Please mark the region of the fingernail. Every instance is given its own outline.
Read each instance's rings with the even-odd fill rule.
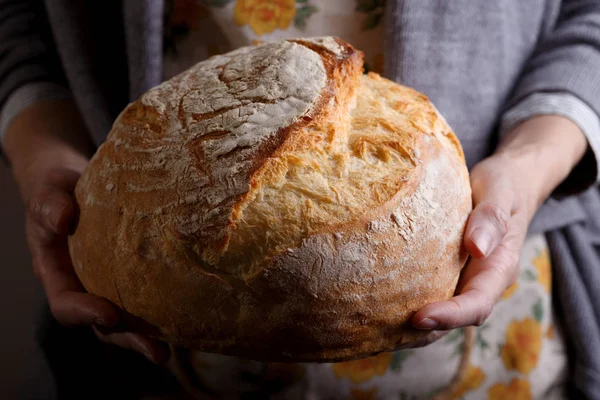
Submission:
[[[432,330],[438,327],[438,322],[430,318],[424,318],[424,319],[419,322],[419,323],[415,325],[416,328],[426,330]]]
[[[493,239],[491,234],[486,230],[482,228],[477,228],[472,232],[471,237],[476,246],[483,255],[485,257],[487,257],[491,249]]]

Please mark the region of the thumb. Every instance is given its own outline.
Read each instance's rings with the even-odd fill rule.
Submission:
[[[487,258],[501,242],[508,230],[509,221],[512,214],[514,196],[512,186],[501,177],[485,176],[478,177],[478,172],[474,170],[472,179],[473,201],[475,206],[469,218],[465,232],[464,246],[468,253],[477,258]]]
[[[72,170],[62,169],[55,169],[48,172],[46,177],[40,180],[44,183],[34,191],[28,202],[28,209],[31,215],[36,222],[47,231],[57,235],[66,235],[69,231],[75,212],[75,205],[73,199],[73,191],[76,183],[80,175]]]

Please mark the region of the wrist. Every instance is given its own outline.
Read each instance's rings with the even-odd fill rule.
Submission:
[[[496,154],[514,175],[516,180],[520,182],[523,191],[527,193],[530,200],[530,206],[534,212],[567,176],[582,158],[588,146],[586,137],[577,125],[569,119],[553,115],[546,115],[533,118],[519,125],[508,134],[500,144]]]

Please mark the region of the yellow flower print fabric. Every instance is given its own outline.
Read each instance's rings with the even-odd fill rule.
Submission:
[[[504,365],[509,370],[515,370],[527,375],[537,366],[542,344],[542,328],[540,323],[532,318],[528,317],[520,321],[512,321],[508,327],[506,334],[506,343],[502,346],[501,355]]]
[[[543,236],[533,236],[526,241],[520,262],[520,272],[516,282],[507,289],[489,319],[483,326],[476,329],[473,347],[461,380],[451,385],[465,346],[465,330],[455,330],[439,341],[425,348],[398,352],[385,356],[381,354],[374,357],[331,365],[333,379],[328,380],[328,385],[337,386],[342,398],[346,398],[342,387],[348,386],[351,393],[368,388],[377,388],[377,398],[425,399],[440,395],[447,399],[553,399],[566,398],[562,390],[566,376],[566,355],[559,329],[555,325],[550,294],[551,282],[551,263],[547,244]],[[327,376],[325,371],[320,375],[322,380]],[[321,389],[329,394],[331,390]]]
[[[509,399],[514,400],[531,400],[532,398],[531,384],[526,380],[514,379],[506,385],[501,383],[493,385],[488,391],[488,400],[505,400]]]
[[[248,24],[256,35],[261,35],[272,32],[276,29],[286,30],[292,22],[296,14],[296,0],[237,0],[234,9],[234,19],[237,25],[241,26]]]
[[[473,365],[469,365],[466,373],[464,378],[461,380],[456,389],[452,390],[450,396],[451,399],[461,399],[467,392],[475,390],[481,387],[485,380],[486,376],[482,369]]]
[[[384,64],[384,20],[385,0],[165,0],[165,42],[164,78],[167,79],[212,55],[260,42],[274,41],[289,38],[332,35],[341,37],[365,53],[365,69],[382,73]]]
[[[334,373],[338,378],[347,377],[355,383],[359,383],[367,381],[376,376],[380,376],[385,374],[392,361],[393,354],[388,352],[371,357],[352,361],[338,363],[333,365],[333,369]]]
[[[532,262],[536,269],[537,274],[539,283],[543,285],[547,292],[550,293],[551,289],[551,265],[549,253],[547,248],[540,251],[538,255],[534,258]]]

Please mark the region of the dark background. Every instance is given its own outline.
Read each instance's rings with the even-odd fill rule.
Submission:
[[[43,293],[32,271],[29,254],[26,245],[24,227],[24,210],[10,171],[4,163],[0,162],[0,398],[8,400],[22,398],[24,388],[28,388],[30,393],[35,392],[35,386],[40,387],[45,378],[45,362],[34,341],[35,329],[35,319],[43,305]]]

